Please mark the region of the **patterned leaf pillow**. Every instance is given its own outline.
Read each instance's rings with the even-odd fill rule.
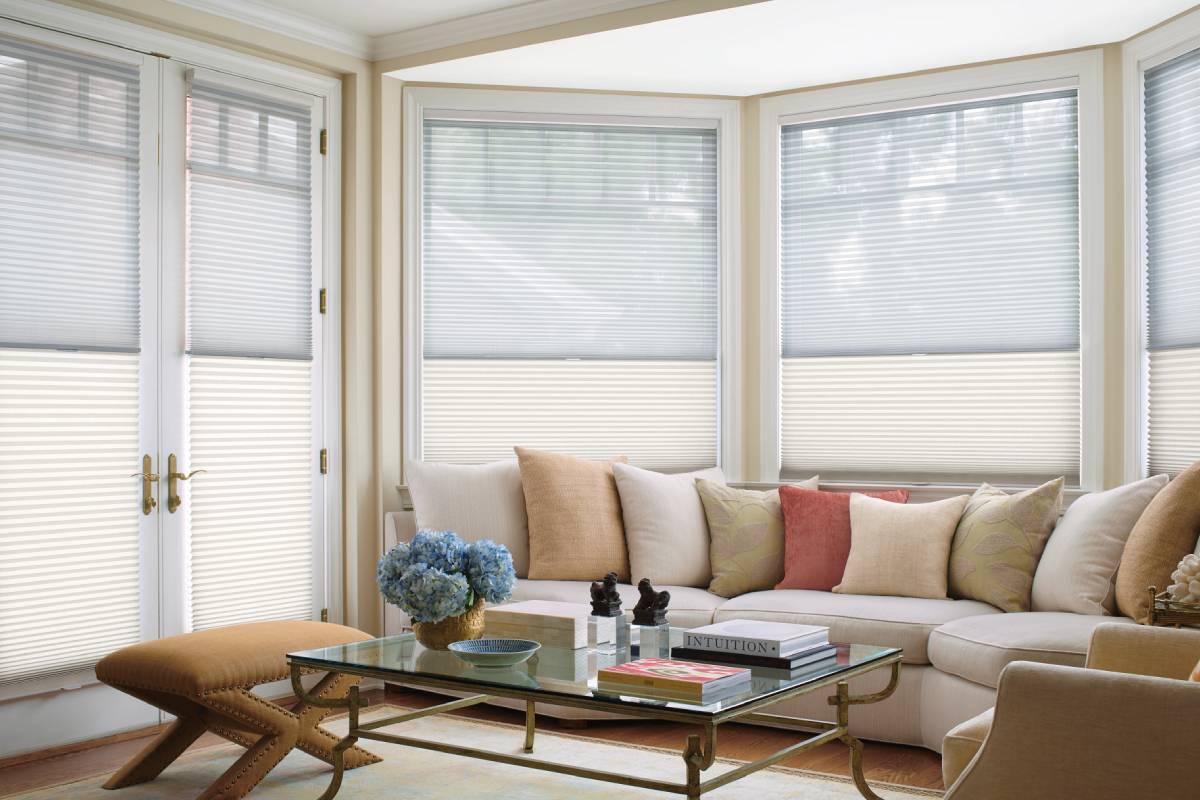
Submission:
[[[958,525],[952,545],[949,569],[949,587],[951,597],[983,601],[1007,612],[1030,611],[1033,578],[1043,550],[1060,514],[1064,479],[1058,478],[1039,487],[1010,495],[985,483],[972,496]]]

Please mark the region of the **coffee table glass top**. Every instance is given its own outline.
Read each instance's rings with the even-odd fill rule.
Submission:
[[[458,684],[455,688],[480,691],[516,689],[544,694],[549,703],[557,696],[585,697],[600,703],[662,707],[706,716],[721,713],[808,685],[831,682],[840,675],[889,660],[901,653],[900,649],[868,645],[838,644],[835,657],[789,674],[765,668],[753,667],[751,685],[706,705],[600,692],[597,688],[597,672],[601,668],[638,659],[637,646],[607,651],[543,646],[531,660],[512,667],[472,667],[450,652],[425,649],[410,632],[405,634],[288,654],[293,664],[333,671],[346,671],[419,686],[422,678]],[[682,629],[671,629],[671,646],[682,645]],[[669,658],[667,652],[646,654]]]

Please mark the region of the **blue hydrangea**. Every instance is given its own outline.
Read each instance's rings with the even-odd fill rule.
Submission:
[[[409,563],[424,563],[447,573],[464,573],[466,568],[467,545],[458,535],[450,531],[435,531],[423,529],[417,532],[409,545]]]
[[[492,541],[484,539],[471,544],[467,549],[467,563],[466,574],[474,592],[490,603],[500,603],[509,598],[516,580],[512,557],[507,548]]]

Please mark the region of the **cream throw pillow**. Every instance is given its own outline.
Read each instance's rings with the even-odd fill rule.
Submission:
[[[698,478],[724,483],[724,475],[720,468],[675,474],[659,473],[616,462],[612,467],[620,499],[629,558],[632,583],[646,577],[657,585],[705,587],[711,581],[709,529],[695,482]]]
[[[1032,584],[1042,552],[1060,513],[1064,480],[1057,478],[1039,487],[1011,494],[984,483],[971,497],[956,530],[951,549],[949,576],[949,590],[952,597],[981,601],[1007,612],[1026,612],[1030,610]]]
[[[469,542],[490,539],[507,547],[512,556],[515,570],[519,579],[527,577],[529,566],[529,539],[525,503],[519,467],[515,459],[478,465],[468,465],[416,462],[408,463],[407,478],[417,529],[451,530]]]
[[[947,598],[947,574],[951,541],[969,498],[965,495],[929,503],[901,504],[854,493],[850,502],[851,530],[851,550],[841,583],[832,589],[836,593],[942,599]]]
[[[710,480],[698,479],[695,483],[703,504],[711,538],[710,557],[712,576],[708,591],[723,597],[733,597],[747,592],[772,589],[782,579],[784,568],[784,525],[778,489],[763,491],[733,488]],[[818,476],[813,477],[794,486],[814,490],[818,488]]]
[[[610,571],[616,572],[622,582],[629,583],[630,573],[619,498],[611,467],[613,463],[626,463],[625,455],[609,461],[593,461],[565,455],[516,447],[528,518],[530,562],[528,577],[535,580],[598,580]],[[579,602],[587,602],[583,592]]]
[[[1032,593],[1032,610],[1036,612],[1063,612],[1090,615],[1112,614],[1115,610],[1115,578],[1128,537],[1144,510],[1170,479],[1165,474],[1152,477],[1102,492],[1089,493],[1078,498],[1068,507],[1048,541],[1034,577]]]

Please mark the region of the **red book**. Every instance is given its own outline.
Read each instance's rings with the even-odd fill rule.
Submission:
[[[646,658],[601,669],[598,674],[598,683],[601,689],[618,692],[626,690],[643,694],[660,693],[665,697],[694,702],[705,702],[712,694],[728,692],[739,686],[750,684],[751,671],[742,667],[658,658]]]

